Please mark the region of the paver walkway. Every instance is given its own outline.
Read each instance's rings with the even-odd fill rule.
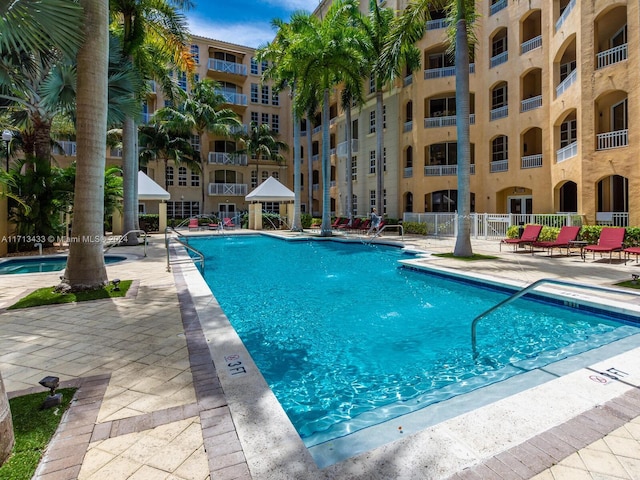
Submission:
[[[48,375],[60,376],[63,385],[79,386],[75,399],[35,476],[42,479],[257,479],[252,477],[223,391],[180,266],[167,273],[163,236],[152,236],[147,257],[142,259],[142,247],[121,247],[111,252],[136,254],[137,260],[108,265],[109,278],[136,279],[127,298],[18,310],[0,310],[0,368],[9,397],[42,390],[37,381]],[[484,479],[640,479],[640,389],[636,389],[627,394],[486,461],[457,473],[453,478]],[[505,262],[485,262],[481,268],[484,274],[515,278],[529,283],[539,276],[563,276],[570,265],[573,279],[604,283],[635,267],[587,262],[566,262],[502,251],[501,256],[508,256],[510,271],[505,271]],[[58,283],[58,273],[0,276],[0,307],[4,307],[33,289]],[[407,242],[434,251],[451,251],[452,240],[406,238]],[[477,253],[497,253],[497,242],[473,242]],[[335,478],[323,473],[298,478]]]

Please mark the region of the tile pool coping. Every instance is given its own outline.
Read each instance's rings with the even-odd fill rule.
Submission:
[[[426,478],[444,478],[520,444],[630,391],[635,388],[622,382],[610,381],[603,387],[589,379],[595,371],[604,372],[611,368],[633,370],[633,365],[640,365],[640,349],[636,348],[505,398],[489,398],[485,405],[467,412],[459,412],[449,404],[451,419],[427,427],[412,434],[411,424],[405,424],[401,434],[394,425],[393,431],[398,440],[329,466],[321,470],[316,464],[269,388],[195,267],[181,266],[225,394],[250,469],[255,478],[331,478],[345,477],[368,471],[372,464],[381,479],[391,472],[397,478]],[[234,374],[231,370],[239,359],[246,373]],[[389,460],[391,455],[398,459],[393,462]]]

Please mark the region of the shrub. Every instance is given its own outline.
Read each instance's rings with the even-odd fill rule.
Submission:
[[[310,228],[314,220],[311,214],[306,213],[302,213],[304,214],[301,214],[301,224],[302,228]]]
[[[403,222],[404,234],[408,234],[427,235],[427,224],[418,222]]]
[[[159,231],[159,214],[139,214],[139,220],[140,228],[146,232],[155,232]]]

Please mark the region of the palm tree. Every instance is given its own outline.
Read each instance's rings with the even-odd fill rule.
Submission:
[[[246,155],[255,158],[256,170],[256,177],[257,185],[260,184],[259,168],[261,159],[282,163],[286,160],[280,152],[288,150],[288,145],[278,139],[278,134],[271,129],[270,125],[265,123],[258,124],[252,121],[247,132],[238,136],[244,147],[236,151],[237,153]]]
[[[456,80],[456,105],[458,193],[458,228],[454,252],[455,256],[473,256],[470,238],[471,228],[470,203],[470,151],[469,114],[470,110],[469,75],[469,52],[476,42],[472,27],[476,17],[475,0],[412,0],[394,24],[390,36],[390,40],[382,55],[383,61],[390,62],[402,55],[424,35],[426,22],[430,17],[429,11],[433,8],[447,9],[450,27],[448,35],[455,54]]]
[[[357,10],[358,2],[351,0],[342,0],[332,4],[323,21],[311,16],[291,46],[293,56],[299,60],[302,86],[299,100],[309,105],[308,98],[322,96],[322,146],[323,208],[320,236],[331,236],[329,187],[330,179],[329,146],[329,101],[332,87],[348,78],[355,79],[360,78],[360,66],[364,61],[362,50],[358,48],[359,31],[351,25],[352,12]]]
[[[110,7],[115,20],[111,27],[121,35],[124,53],[132,62],[143,78],[151,79],[155,73],[166,70],[165,66],[170,63],[180,71],[191,72],[194,66],[188,47],[188,33],[186,19],[177,9],[189,9],[193,3],[189,0],[111,0]],[[137,195],[137,172],[138,168],[137,141],[137,131],[134,116],[127,116],[123,124],[123,176],[124,180],[123,219],[125,233],[136,229],[138,216]],[[137,236],[131,235],[125,240],[129,244],[138,244]],[[142,88],[136,95],[140,108],[144,92]],[[169,98],[173,97],[173,91],[165,91]],[[168,85],[165,79],[161,79],[160,86]]]
[[[165,123],[169,131],[188,138],[194,131],[202,141],[205,134],[212,134],[225,137],[231,137],[234,127],[240,127],[241,123],[237,115],[233,110],[220,107],[225,103],[225,99],[219,92],[219,84],[209,79],[205,79],[194,84],[190,94],[177,108],[165,107],[157,111],[153,118],[157,121]],[[200,151],[193,151],[192,156],[196,158],[198,163],[197,168],[204,173],[207,158],[202,156]],[[204,208],[208,185],[203,178],[202,187],[202,204]]]

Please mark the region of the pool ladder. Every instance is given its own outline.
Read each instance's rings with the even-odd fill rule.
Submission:
[[[640,296],[640,292],[633,290],[622,290],[608,287],[578,283],[555,279],[541,279],[531,284],[519,291],[513,294],[504,300],[474,318],[471,327],[471,334],[472,346],[474,358],[477,358],[476,331],[478,322],[485,317],[502,307],[525,295],[539,286],[545,284],[559,285],[564,286],[587,289],[603,292]]]
[[[188,242],[187,237],[176,230],[172,227],[166,227],[165,232],[165,244],[167,255],[167,272],[171,272],[171,264],[188,263],[192,263],[197,265],[201,273],[204,274],[205,262],[204,254],[187,243]],[[170,254],[170,248],[169,248],[172,237],[168,236],[170,231],[177,234],[173,239],[185,248],[186,250],[195,254],[196,258],[190,257],[184,260],[177,260],[171,261]]]

